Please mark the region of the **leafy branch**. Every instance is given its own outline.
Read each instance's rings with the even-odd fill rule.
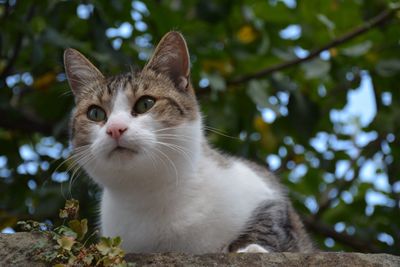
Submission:
[[[383,11],[376,16],[350,31],[326,44],[321,47],[314,50],[310,52],[308,56],[302,58],[298,58],[277,64],[266,68],[256,72],[255,73],[237,77],[227,82],[227,84],[233,85],[243,83],[248,81],[254,79],[260,78],[272,73],[286,69],[299,64],[310,60],[320,55],[321,52],[326,51],[332,48],[336,47],[349,41],[357,37],[382,24],[391,18],[392,18],[396,11],[400,10],[400,5],[396,5]]]
[[[67,222],[67,225],[62,225],[51,231],[51,226],[44,223],[40,223],[32,220],[18,222],[18,226],[24,231],[35,231],[44,232],[48,234],[54,242],[53,249],[44,248],[45,244],[39,244],[36,248],[36,253],[35,260],[43,261],[57,267],[70,266],[95,266],[104,267],[111,266],[126,267],[131,265],[124,260],[125,252],[119,247],[122,241],[120,237],[112,238],[101,237],[99,243],[87,245],[88,240],[91,236],[87,237],[88,228],[87,219],[79,220],[79,203],[76,199],[71,199],[66,201],[65,207],[60,210],[59,217]]]
[[[366,22],[347,33],[337,38],[325,45],[313,51],[307,56],[303,58],[298,58],[277,64],[266,68],[252,74],[237,77],[227,81],[227,85],[234,85],[246,82],[252,79],[260,78],[272,73],[283,70],[307,61],[311,60],[316,57],[322,52],[338,46],[363,34],[389,20],[400,8],[400,6],[397,5],[383,11],[379,14]],[[52,125],[40,123],[20,114],[17,119],[12,121],[5,119],[0,120],[0,127],[2,128],[32,132],[40,132],[44,134],[50,134],[52,131]],[[20,48],[17,41],[16,46],[12,55],[5,68],[0,75],[2,81],[8,75],[19,53]],[[5,118],[10,117],[6,108],[2,110],[0,110],[1,118]],[[198,90],[198,94],[201,95],[208,92],[210,88],[203,88],[202,90]],[[33,11],[32,7],[26,19],[29,20]]]
[[[322,222],[309,217],[303,217],[303,221],[307,229],[315,233],[322,234],[320,235],[330,237],[339,242],[345,245],[350,247],[356,251],[361,251],[367,253],[381,253],[382,251],[377,247],[366,240],[364,240],[360,237],[358,237],[344,233],[337,232],[334,228]]]
[[[0,107],[0,128],[2,128],[24,132],[37,132],[41,133],[45,135],[49,135],[53,133],[53,125],[33,118],[25,115],[21,112],[11,107],[7,106],[8,107]]]
[[[0,82],[4,81],[6,77],[10,74],[15,63],[18,58],[20,52],[22,47],[22,42],[24,37],[24,33],[21,33],[17,36],[13,51],[4,68],[1,72],[0,75]],[[35,5],[31,5],[26,16],[24,20],[25,23],[29,23],[33,17],[35,12]],[[8,7],[6,10],[8,11]]]

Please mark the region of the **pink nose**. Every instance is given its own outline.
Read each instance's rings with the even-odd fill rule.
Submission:
[[[111,123],[107,128],[107,130],[106,131],[109,136],[117,140],[121,137],[120,136],[127,130],[128,126],[122,123]]]

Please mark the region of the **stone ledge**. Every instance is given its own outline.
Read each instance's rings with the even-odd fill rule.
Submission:
[[[292,253],[243,254],[234,253],[226,254],[217,254],[189,255],[178,253],[165,253],[161,254],[128,254],[126,257],[127,261],[135,263],[135,266],[265,266],[272,267],[279,266],[286,267],[297,266],[301,267],[310,266],[355,267],[353,266],[368,267],[382,266],[389,267],[396,267],[400,266],[400,257],[387,254],[338,253],[316,253],[312,254]],[[32,266],[37,267],[46,265],[39,262],[32,262],[32,254],[36,245],[40,243],[45,243],[51,245],[51,243],[45,235],[37,233],[18,233],[14,234],[0,234],[0,266]]]

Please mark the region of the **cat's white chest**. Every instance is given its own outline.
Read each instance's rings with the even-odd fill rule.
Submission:
[[[274,197],[274,191],[267,186],[255,173],[241,163],[235,163],[230,168],[222,170],[214,163],[208,161],[207,166],[193,178],[203,182],[191,184],[185,187],[181,191],[175,192],[176,197],[157,195],[148,195],[144,198],[121,198],[105,190],[102,201],[101,212],[102,234],[106,236],[121,236],[123,240],[123,248],[129,252],[161,252],[174,251],[192,253],[220,252],[231,242],[236,239],[247,223],[253,210],[263,201]]]
[[[138,205],[129,209],[122,210],[116,207],[112,200],[104,193],[102,205],[102,234],[108,236],[121,236],[123,239],[122,247],[127,251],[134,252],[160,252],[177,251],[191,253],[197,253],[214,252],[220,250],[229,237],[226,231],[221,232],[222,228],[223,220],[220,216],[212,216],[209,203],[204,203],[191,199],[186,207],[180,203],[175,206],[165,206],[153,207],[146,205]]]

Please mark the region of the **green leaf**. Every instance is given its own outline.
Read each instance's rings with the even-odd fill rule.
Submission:
[[[68,224],[69,226],[77,235],[78,240],[82,240],[85,236],[87,232],[88,228],[87,223],[87,219],[84,219],[80,221],[75,219],[76,220],[69,221]]]
[[[220,75],[216,73],[212,73],[214,74],[210,74],[206,75],[207,79],[209,80],[210,86],[213,90],[218,91],[224,91],[226,88],[226,82],[224,78]]]
[[[301,66],[305,73],[305,78],[308,79],[323,78],[327,75],[330,70],[331,65],[329,61],[325,61],[321,59],[318,58],[311,61],[303,63]]]
[[[78,235],[75,231],[70,228],[66,226],[62,225],[63,226],[60,226],[54,229],[55,232],[60,235],[63,235],[71,237],[75,239],[79,236]]]
[[[58,239],[57,238],[57,242],[60,246],[62,248],[68,251],[70,251],[72,247],[75,243],[76,242],[74,238],[70,236],[63,236]]]
[[[342,49],[342,53],[347,56],[356,57],[363,55],[368,52],[373,45],[372,41],[368,40],[366,41],[353,46]]]
[[[317,19],[327,27],[329,31],[333,31],[335,28],[335,23],[329,19],[326,15],[322,14],[317,14]]]
[[[86,265],[90,266],[92,263],[94,259],[94,256],[90,254],[86,255],[83,259],[83,261]]]
[[[68,218],[68,212],[66,210],[62,209],[59,211],[59,216],[61,219]]]
[[[394,75],[400,72],[400,59],[388,59],[386,60],[380,60],[376,66],[376,70],[378,73],[380,75],[384,77],[389,77]]]
[[[247,93],[256,105],[262,108],[266,108],[270,106],[268,102],[268,95],[266,91],[269,86],[269,85],[268,81],[264,80],[251,80],[248,84],[248,88]]]
[[[112,240],[112,245],[116,247],[119,246],[121,246],[119,245],[123,242],[122,241],[121,237],[117,236],[118,237],[114,237]]]
[[[112,243],[110,238],[102,237],[101,237],[99,242],[96,245],[97,250],[103,255],[106,255],[111,251]]]
[[[272,110],[277,114],[279,114],[279,106],[277,105],[273,105],[269,103],[268,98],[269,96],[267,92],[270,85],[268,81],[266,80],[251,80],[248,84],[248,86],[247,93],[254,103],[260,108],[268,108]]]

